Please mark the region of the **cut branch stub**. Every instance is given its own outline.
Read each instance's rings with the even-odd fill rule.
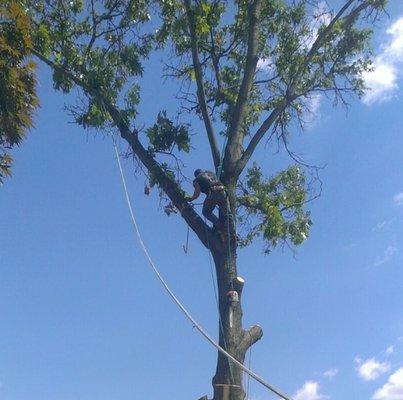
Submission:
[[[244,352],[249,348],[255,343],[262,338],[263,334],[263,332],[262,328],[258,325],[253,325],[249,330],[245,331],[244,330],[243,336],[240,342],[238,347],[241,352]]]
[[[242,277],[239,276],[235,278],[233,282],[234,290],[238,292],[240,298],[240,296],[241,296],[245,281]]]

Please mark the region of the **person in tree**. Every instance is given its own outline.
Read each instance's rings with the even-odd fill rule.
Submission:
[[[223,212],[226,208],[226,194],[224,185],[219,181],[214,173],[210,171],[204,171],[200,169],[196,169],[194,172],[195,179],[193,180],[194,194],[188,198],[189,202],[196,200],[202,192],[206,197],[203,203],[202,214],[211,222],[215,228],[220,228],[225,217]],[[219,218],[213,212],[217,205],[219,209]]]

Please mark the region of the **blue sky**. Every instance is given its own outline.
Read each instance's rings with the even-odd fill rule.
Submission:
[[[14,154],[13,178],[1,188],[0,293],[0,400],[70,400],[159,398],[196,399],[211,391],[210,383],[215,367],[216,353],[192,328],[166,296],[147,265],[132,231],[110,139],[100,134],[86,133],[71,123],[63,110],[66,99],[52,90],[47,69],[40,68],[40,107],[34,131]],[[295,132],[292,145],[308,162],[328,165],[321,173],[324,188],[322,197],[310,205],[314,223],[310,239],[294,254],[280,249],[265,257],[259,242],[239,253],[239,272],[246,280],[244,303],[244,326],[259,323],[265,331],[264,338],[253,347],[250,364],[254,370],[297,400],[403,400],[403,221],[402,114],[403,16],[403,4],[394,1],[389,8],[390,18],[378,24],[375,40],[376,70],[366,80],[375,89],[362,101],[354,100],[349,111],[334,108],[323,98],[316,99],[317,117],[304,133]],[[149,197],[142,195],[144,180],[133,175],[130,162],[125,162],[125,168],[136,214],[146,242],[154,259],[177,294],[209,332],[216,334],[216,309],[207,252],[191,234],[188,255],[182,251],[187,229],[177,216],[166,217],[159,207],[155,192]],[[160,64],[154,63],[145,78],[141,118],[150,121],[160,109],[173,102],[168,85],[155,84],[155,74],[159,74]],[[262,148],[256,156],[270,174],[286,164],[286,156],[270,148]],[[195,153],[188,167],[201,166],[207,143],[197,138]],[[249,398],[255,400],[273,398],[263,388],[251,381]]]

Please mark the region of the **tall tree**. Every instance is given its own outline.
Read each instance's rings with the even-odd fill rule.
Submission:
[[[30,50],[32,46],[29,20],[22,6],[16,2],[10,1],[4,1],[0,6],[0,124],[0,185],[4,178],[10,175],[10,170],[12,159],[9,150],[20,143],[28,129],[32,127],[33,114],[38,105],[36,94],[35,65],[29,60]]]
[[[240,362],[244,362],[246,351],[262,337],[262,328],[254,326],[247,330],[243,328],[241,306],[243,282],[237,275],[237,249],[258,237],[262,238],[267,252],[281,242],[299,246],[308,236],[311,223],[305,204],[310,198],[307,180],[301,165],[292,165],[284,171],[269,177],[256,163],[251,165],[256,149],[266,140],[276,140],[287,149],[291,128],[303,124],[315,96],[322,93],[343,104],[349,94],[363,95],[364,89],[362,73],[371,69],[369,41],[371,36],[371,26],[385,6],[386,0],[354,0],[334,1],[334,9],[321,0],[97,0],[36,0],[25,4],[31,23],[32,53],[52,69],[54,88],[68,94],[74,88],[80,89],[83,96],[71,109],[76,122],[84,127],[116,132],[127,144],[136,161],[147,174],[151,185],[157,185],[166,198],[179,212],[184,221],[210,251],[215,263],[218,286],[219,317],[219,343]],[[216,171],[225,186],[227,200],[221,211],[221,223],[211,227],[191,206],[181,186],[183,171],[179,160],[192,152],[190,127],[183,119],[186,111],[196,114],[204,124],[205,135],[211,154],[205,154],[205,165]],[[166,59],[165,75],[178,82],[179,92],[176,117],[170,117],[165,110],[155,110],[159,117],[145,129],[140,129],[136,121],[141,95],[140,86],[144,62],[155,52]],[[214,400],[243,400],[242,371],[219,353],[213,382]]]

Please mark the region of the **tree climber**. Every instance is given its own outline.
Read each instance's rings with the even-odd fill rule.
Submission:
[[[204,171],[200,169],[196,169],[194,172],[195,179],[193,180],[194,192],[192,196],[187,198],[188,201],[194,201],[199,197],[201,193],[205,193],[206,197],[203,203],[202,214],[211,222],[215,228],[219,228],[223,226],[222,222],[225,218],[225,212],[227,204],[225,189],[224,185],[219,181],[214,173],[210,171]],[[212,213],[217,205],[219,209],[219,219]]]

